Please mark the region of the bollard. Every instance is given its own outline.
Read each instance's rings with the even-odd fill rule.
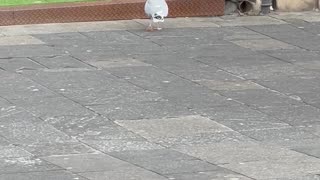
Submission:
[[[262,0],[261,9],[261,14],[264,15],[271,13],[270,12],[270,8],[272,5],[272,0]]]

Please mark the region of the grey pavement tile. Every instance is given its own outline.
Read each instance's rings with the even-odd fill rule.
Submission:
[[[246,131],[254,131],[259,130],[274,129],[287,128],[291,127],[289,124],[276,119],[270,118],[271,119],[259,120],[226,120],[218,121],[219,123],[224,125],[234,130],[239,132]]]
[[[12,115],[13,114],[14,114],[24,111],[22,108],[18,108],[13,104],[9,102],[8,101],[3,99],[0,96],[0,109],[1,115],[0,113],[0,118]]]
[[[132,45],[133,44],[116,44],[112,45],[112,49],[113,47],[115,51],[119,51],[126,55],[141,54],[149,54],[153,56],[156,53],[162,54],[163,53],[171,53],[169,52],[167,47],[158,45],[158,44],[153,43],[149,42],[151,43],[144,43]]]
[[[152,101],[159,98],[158,94],[153,92],[147,91],[144,89],[136,86],[129,83],[125,80],[122,80],[104,71],[67,71],[63,72],[27,72],[25,73],[27,76],[49,88],[75,101],[85,105],[100,104],[105,104],[112,103],[109,101]],[[59,81],[55,80],[59,78]]]
[[[186,46],[188,45],[182,46],[172,46],[167,48],[170,52],[182,54],[187,55],[190,57],[194,57],[195,58],[199,57],[218,56],[240,56],[252,54],[255,52],[252,50],[238,46],[232,43],[228,44],[222,43],[224,44],[218,44],[202,45]]]
[[[53,143],[51,142],[47,143],[45,142],[29,144],[20,145],[19,147],[20,147],[36,156],[42,156],[61,155],[79,154],[83,154],[96,153],[97,151],[86,145],[82,143],[75,141],[68,141],[64,142],[57,142]]]
[[[305,126],[309,124],[312,125],[312,123],[316,122],[320,123],[320,109],[314,107],[312,106],[307,105],[303,106],[292,106],[276,107],[260,108],[260,112],[261,111],[284,122],[285,122],[294,126]]]
[[[320,57],[320,55],[314,52],[309,51],[300,49],[300,50],[295,49],[293,50],[284,50],[268,51],[264,51],[264,53],[277,58],[293,63],[298,64],[305,62],[315,61],[319,61]]]
[[[197,116],[188,116],[184,117],[163,119],[138,120],[130,121],[123,120],[115,122],[138,134],[152,142],[160,143],[162,145],[168,147],[172,147],[178,145],[193,145],[208,144],[220,142],[246,141],[250,140],[250,139],[238,133],[233,131],[229,128],[220,124],[203,117]]]
[[[217,91],[235,91],[240,90],[257,89],[265,89],[264,87],[256,83],[249,80],[244,80],[230,81],[226,81],[208,80],[197,80],[199,81],[194,81],[205,86],[209,88],[210,89]]]
[[[14,158],[25,157],[29,157],[33,155],[28,152],[22,149],[21,148],[11,144],[9,145],[2,145],[2,143],[0,143],[0,158]]]
[[[94,40],[95,41],[100,42],[104,44],[137,44],[149,42],[143,38],[142,38],[139,36],[129,32],[130,31],[99,31],[97,32],[84,32],[80,34],[87,36],[89,38]]]
[[[34,115],[41,118],[45,120],[52,117],[66,115],[70,115],[85,116],[94,114],[93,112],[79,104],[71,100],[64,97],[58,96],[54,96],[56,97],[32,97],[28,99],[17,99],[11,100],[15,105],[16,103],[18,107],[22,107],[23,108]]]
[[[319,180],[320,178],[320,176],[318,175],[313,174],[313,176],[311,173],[310,175],[306,175],[297,177],[288,177],[280,178],[276,178],[276,180]],[[269,179],[265,179],[263,180],[267,180]]]
[[[22,100],[23,99],[28,99],[32,97],[50,97],[55,95],[52,91],[41,85],[29,79],[24,77],[21,75],[9,72],[4,71],[0,71],[0,81],[2,82],[0,85],[0,94],[8,100],[18,99]]]
[[[187,108],[181,105],[167,101],[136,101],[132,102],[120,101],[110,101],[110,103],[99,105],[85,106],[92,110],[107,117],[112,120],[126,120],[149,119],[160,118],[173,117],[177,117],[185,115],[193,115],[194,113]]]
[[[0,46],[7,46],[24,45],[30,45],[43,44],[45,43],[36,38],[29,35],[11,36],[1,36],[0,34]]]
[[[182,117],[162,119],[149,119],[139,120],[127,121],[125,120],[121,121],[117,120],[116,123],[148,139],[152,139],[164,137],[173,137],[187,135],[194,135],[202,133],[210,133],[227,132],[232,130],[216,122],[204,117],[198,116],[182,116]]]
[[[76,32],[67,32],[63,33],[58,33],[42,34],[35,34],[31,35],[33,36],[44,41],[48,42],[56,40],[86,40],[89,38],[84,35],[80,33]]]
[[[268,142],[264,142],[264,144],[274,146],[283,147],[289,149],[299,149],[308,148],[312,149],[320,146],[320,138],[318,137],[314,137],[316,138],[308,139],[293,139],[285,141],[278,140],[278,141],[276,140]]]
[[[146,67],[133,67],[113,68],[108,70],[110,73],[115,75],[116,76],[126,80],[139,86],[149,90],[155,90],[160,89],[164,86],[168,86],[170,82],[179,80],[180,78],[170,73],[166,72],[163,70],[150,66]]]
[[[294,26],[307,32],[312,33],[316,35],[320,34],[320,29],[319,31],[320,25],[320,24],[315,22],[307,22],[302,20],[292,19],[286,19],[287,22],[291,22],[289,23]]]
[[[198,160],[197,159],[191,160],[176,160],[160,159],[162,160],[152,161],[147,161],[143,160],[139,161],[132,161],[131,163],[160,174],[184,173],[189,172],[209,171],[214,170],[218,170],[223,169],[215,165],[213,165],[204,161]]]
[[[279,12],[274,14],[270,14],[270,16],[279,19],[284,20],[296,18],[294,19],[300,19],[307,22],[315,22],[315,23],[319,22],[319,13],[315,11],[306,11],[304,12]]]
[[[200,110],[202,111],[197,111],[197,113],[210,118],[218,122],[223,121],[230,121],[228,120],[234,121],[238,121],[236,120],[243,121],[259,121],[263,122],[270,121],[270,120],[274,121],[274,119],[259,111],[244,105],[241,105],[237,104],[239,105],[227,106],[222,106],[205,109]]]
[[[56,50],[52,47],[45,45],[20,45],[16,46],[4,46],[0,47],[0,58],[17,57],[25,57],[42,56],[46,56],[59,55],[63,54],[63,53]]]
[[[63,133],[59,131],[50,125],[24,112],[19,113],[15,114],[5,117],[0,118],[0,134],[12,143],[17,144],[30,144],[43,142],[50,143],[69,141],[72,141],[71,137],[70,137]]]
[[[31,59],[46,67],[50,69],[71,68],[93,68],[88,65],[71,56],[66,55],[64,56],[38,57],[32,57]]]
[[[305,155],[285,148],[268,145],[260,144],[253,141],[249,142],[240,142],[218,143],[208,145],[194,146],[178,146],[173,148],[178,151],[198,158],[207,161],[211,163],[220,165],[227,164],[257,161],[269,161],[282,159],[290,157],[300,157]]]
[[[306,139],[310,139],[317,138],[319,137],[315,135],[308,131],[302,129],[290,127],[290,128],[275,129],[271,129],[252,131],[242,131],[241,133],[247,136],[262,142],[282,141],[297,140]]]
[[[243,16],[239,17],[229,16],[225,16],[223,17],[224,21],[218,22],[217,23],[218,25],[225,26],[241,26],[266,25],[278,25],[285,24],[285,22],[281,20],[273,18],[266,16]]]
[[[96,171],[109,171],[132,166],[132,165],[128,163],[104,154],[79,154],[75,155],[66,155],[52,156],[42,157],[42,159],[57,165],[72,172],[76,172],[77,173],[81,172]]]
[[[283,32],[292,33],[304,33],[303,30],[293,26],[290,24],[284,24],[280,25],[265,25],[249,26],[245,26],[248,28],[256,32],[263,33],[263,34],[268,33],[285,33]]]
[[[55,165],[42,160],[38,158],[32,157],[18,157],[16,158],[1,158],[0,161],[0,174],[6,174],[10,173],[11,174],[15,173],[28,172],[35,172],[39,171],[41,172],[55,170],[61,170],[62,168]]]
[[[87,179],[79,175],[70,173],[70,172],[62,170],[58,170],[56,171],[35,172],[22,173],[6,174],[0,174],[0,180],[42,180],[87,180]]]
[[[124,59],[128,58],[128,56],[123,54],[123,53],[119,51],[110,50],[108,51],[101,51],[93,53],[84,52],[72,53],[72,56],[78,59],[83,61],[84,62],[88,62],[88,63],[100,61],[112,61],[115,59]]]
[[[129,168],[120,168],[115,170],[109,171],[98,172],[94,172],[78,173],[82,176],[87,178],[91,180],[107,180],[105,179],[112,180],[145,180],[166,180],[168,179],[156,173],[146,170],[142,168],[136,167],[131,167]]]
[[[257,66],[270,65],[286,65],[286,63],[275,58],[259,53],[254,53],[250,54],[247,54],[235,56],[228,55],[222,56],[217,56],[201,57],[195,58],[199,61],[209,65],[219,67],[223,69],[224,68],[237,67]]]
[[[292,149],[300,153],[306,154],[306,155],[318,158],[320,158],[320,153],[319,149],[320,147],[319,145],[316,145],[312,146],[306,147],[296,148]]]
[[[262,80],[255,81],[263,86],[270,88],[283,93],[292,94],[304,93],[313,92],[318,92],[320,89],[320,79],[316,73],[314,75],[298,76],[281,76],[281,75],[276,77],[266,78]]]
[[[150,140],[161,144],[162,146],[174,148],[174,147],[183,145],[190,146],[197,146],[213,144],[219,143],[240,142],[249,142],[253,141],[253,139],[243,135],[238,132],[232,131],[228,132],[210,133],[202,133],[194,135],[189,135],[173,137],[164,137],[152,140]]]
[[[317,73],[298,66],[287,63],[277,63],[279,64],[258,65],[237,66],[233,66],[223,67],[224,70],[229,72],[247,79],[265,79],[272,78],[280,76],[313,76]]]
[[[110,139],[112,140],[83,140],[83,142],[84,142],[91,147],[92,147],[106,153],[115,152],[127,151],[134,150],[146,150],[163,149],[163,147],[157,144],[147,141],[143,139],[119,139],[121,140],[114,139]]]
[[[303,156],[299,157],[293,157],[283,158],[279,160],[263,161],[236,163],[221,165],[223,167],[250,177],[256,179],[266,179],[287,178],[291,178],[313,174],[319,173],[320,159],[315,158],[307,156]]]
[[[142,138],[135,134],[107,119],[100,116],[94,115],[96,116],[58,116],[49,118],[45,120],[45,121],[53,126],[57,129],[69,135],[70,136],[75,137],[80,140],[99,140],[122,139],[138,139]]]
[[[153,150],[143,150],[137,151],[139,150],[133,151],[113,152],[109,154],[117,158],[121,159],[125,161],[131,162],[142,161],[151,161],[155,162],[159,160],[193,160],[197,158],[169,149],[157,149]]]
[[[163,97],[168,99],[172,102],[177,104],[181,104],[190,108],[201,108],[206,107],[227,105],[232,104],[227,99],[213,92],[209,89],[192,82],[169,73],[162,70],[157,69],[153,67],[135,67],[133,68],[126,68],[110,69],[111,73],[122,78],[127,80],[132,83],[136,85],[158,93]]]
[[[249,180],[252,178],[247,177],[237,173],[225,169],[225,170],[212,171],[200,172],[188,173],[174,174],[170,175],[166,175],[169,179],[182,180],[209,180],[207,179],[214,180]]]
[[[300,93],[295,93],[294,95],[300,98],[305,102],[315,107],[320,108],[320,94],[316,91],[312,92],[308,92]]]
[[[284,42],[277,40],[269,38],[265,39],[258,39],[240,40],[236,40],[230,41],[233,43],[239,46],[253,50],[259,51],[264,50],[270,50],[289,49],[298,49],[298,48],[294,46]]]
[[[92,61],[86,62],[88,63],[92,66],[93,66],[99,69],[105,69],[121,67],[125,67],[140,66],[151,66],[151,65],[131,58],[114,58],[107,61]]]
[[[303,103],[302,102],[289,97],[282,94],[265,89],[260,89],[256,90],[248,89],[250,90],[232,91],[225,91],[220,93],[223,94],[223,95],[232,99],[253,107],[259,108],[268,107],[277,107],[293,105],[303,105]]]
[[[221,28],[203,28],[198,27],[194,28],[167,28],[163,30],[165,31],[159,31],[156,33],[149,32],[138,30],[128,30],[128,31],[137,35],[141,37],[147,38],[164,37],[197,37],[202,35],[202,37],[206,37],[204,36],[208,35],[203,33],[214,32],[216,33]],[[211,37],[214,38],[214,36]]]
[[[8,71],[13,71],[13,72],[17,71],[18,72],[22,70],[34,70],[46,68],[46,67],[36,62],[35,62],[28,58],[11,58],[7,59],[1,59],[0,62],[0,67]]]
[[[150,56],[136,56],[135,58],[141,61],[151,64],[156,67],[160,68],[166,71],[190,80],[212,79],[217,80],[235,80],[239,79],[239,78],[223,71],[218,69],[217,67],[211,66],[193,59],[187,57],[180,54],[171,54],[167,55],[163,55],[150,58]]]

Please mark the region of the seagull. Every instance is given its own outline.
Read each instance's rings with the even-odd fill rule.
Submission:
[[[159,22],[164,22],[164,17],[167,17],[168,15],[168,6],[165,0],[147,0],[144,8],[146,14],[150,19],[151,17],[151,21],[148,26],[146,30],[149,31],[153,31],[153,23],[156,23],[157,25],[157,30],[161,30],[161,28],[159,26]]]

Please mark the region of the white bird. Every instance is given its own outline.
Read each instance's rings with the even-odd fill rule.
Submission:
[[[157,25],[157,30],[161,30],[161,28],[159,26],[159,22],[164,22],[164,18],[168,16],[168,6],[165,0],[147,0],[145,4],[144,10],[147,15],[147,16],[151,18],[151,22],[149,24],[147,28],[148,31],[152,31],[153,29],[153,23],[156,23]]]

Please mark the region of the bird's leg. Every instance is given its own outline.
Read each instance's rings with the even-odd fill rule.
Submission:
[[[161,29],[160,24],[161,23],[157,22],[157,30],[161,30],[162,28]]]
[[[148,31],[153,31],[153,22],[152,19],[149,23],[148,27],[145,29]]]

